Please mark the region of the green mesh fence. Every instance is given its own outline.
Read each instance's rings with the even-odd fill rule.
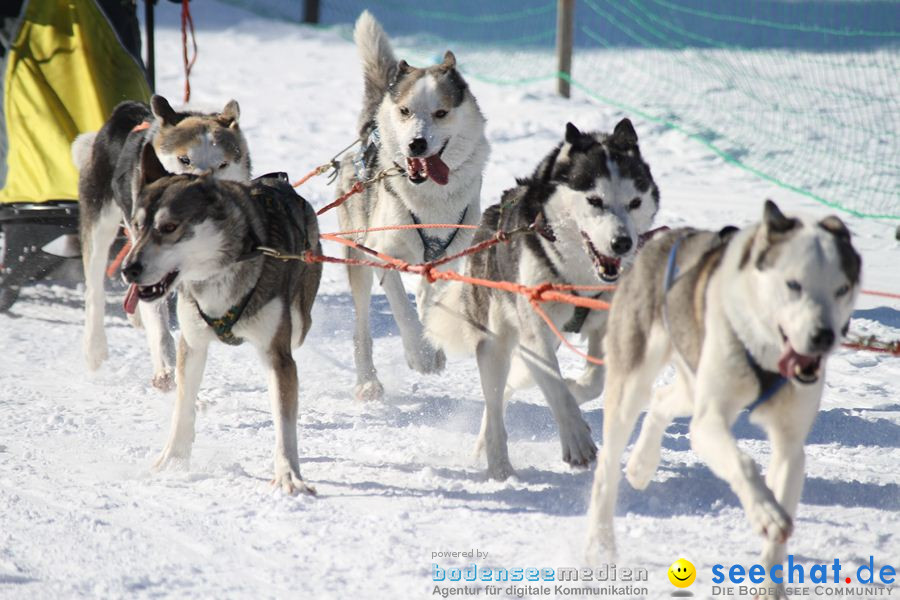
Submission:
[[[857,216],[900,220],[900,2],[853,0],[576,0],[573,72],[567,76],[576,90],[635,116],[678,130],[730,162],[762,178]],[[370,9],[412,62],[429,62],[452,47],[467,77],[505,85],[522,85],[545,81],[549,90],[558,74],[554,57],[556,1],[464,0],[437,3],[413,0],[321,0],[321,24],[338,26],[349,37],[349,27],[364,8]],[[268,10],[296,20],[301,8],[289,0],[266,0]]]

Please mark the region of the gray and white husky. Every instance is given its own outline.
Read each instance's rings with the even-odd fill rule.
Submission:
[[[358,131],[364,147],[358,156],[343,159],[338,194],[344,193],[356,182],[395,165],[404,171],[404,176],[384,179],[339,207],[339,221],[344,230],[407,224],[477,224],[480,217],[480,189],[489,149],[485,134],[485,121],[469,88],[456,67],[455,55],[448,51],[440,65],[418,69],[396,59],[385,32],[367,10],[358,19],[353,34],[362,60],[365,90]],[[430,304],[434,287],[423,280],[417,294],[418,315],[408,298],[399,274],[392,271],[378,274],[402,337],[406,359],[410,367],[422,373],[441,371],[445,361],[443,353],[434,349],[424,338],[421,321]],[[472,239],[471,231],[451,229],[378,231],[358,236],[355,241],[410,263],[423,263],[464,249]],[[359,399],[378,399],[384,393],[373,362],[369,316],[372,280],[372,269],[352,266],[347,268],[356,314],[354,352],[357,374],[355,393]],[[352,258],[359,253],[348,251]]]
[[[245,341],[252,343],[268,370],[269,392],[275,425],[274,484],[288,493],[311,492],[300,476],[297,443],[298,379],[292,350],[300,346],[311,326],[311,311],[321,276],[321,264],[282,260],[260,255],[259,246],[267,246],[289,254],[320,253],[317,219],[310,205],[295,193],[283,174],[259,177],[250,183],[219,180],[211,175],[170,175],[161,165],[151,144],[143,148],[140,188],[133,219],[134,244],[124,261],[123,276],[136,286],[143,302],[160,302],[173,288],[178,290],[177,312],[181,329],[176,364],[177,393],[169,439],[156,464],[156,468],[186,467],[194,438],[195,406],[210,343],[217,339],[233,346]]]
[[[589,515],[591,557],[604,550],[614,552],[613,517],[620,474],[620,459],[640,411],[649,403],[648,412],[624,472],[634,489],[645,489],[659,464],[662,434],[674,417],[691,416],[691,447],[716,475],[728,482],[743,506],[754,530],[766,539],[762,558],[765,569],[782,562],[804,479],[804,442],[819,408],[824,382],[825,361],[845,334],[859,288],[861,262],[844,224],[834,215],[821,220],[785,216],[772,201],[766,201],[762,223],[742,229],[727,228],[719,232],[680,229],[658,237],[645,246],[614,296],[605,344],[607,369],[604,396],[603,446],[598,460]],[[730,430],[741,410],[751,407],[751,420],[765,429],[772,443],[770,466],[764,480],[753,460],[739,448]],[[651,393],[651,386],[664,365],[672,360],[676,369],[675,383]]]
[[[204,113],[173,110],[164,97],[154,95],[149,106],[139,102],[126,101],[116,107],[109,119],[99,131],[78,136],[72,146],[73,161],[79,170],[80,231],[85,281],[85,321],[84,352],[89,369],[96,370],[109,355],[103,323],[105,307],[104,274],[111,247],[119,227],[131,222],[133,202],[138,190],[140,157],[143,146],[151,145],[166,168],[173,173],[210,173],[216,178],[247,182],[250,176],[250,160],[247,144],[238,125],[240,110],[237,102],[231,99],[220,113]],[[154,370],[153,385],[168,390],[173,384],[174,343],[168,328],[168,309],[165,302],[150,305],[139,302],[132,286],[126,298],[126,310],[130,315],[137,308],[146,331]]]
[[[533,285],[546,283],[598,286],[614,283],[633,258],[642,234],[649,230],[659,205],[659,191],[639,150],[637,136],[629,119],[622,119],[611,134],[582,132],[568,123],[564,141],[541,162],[533,176],[503,194],[502,201],[486,210],[474,242],[493,238],[497,232],[533,226],[533,234],[519,236],[468,258],[466,273],[470,276]],[[560,342],[523,295],[452,282],[439,294],[426,322],[429,339],[444,350],[476,353],[486,405],[479,444],[485,444],[489,476],[502,480],[514,473],[509,460],[504,422],[504,398],[513,365],[520,364],[528,376],[516,375],[516,385],[532,380],[539,386],[560,429],[563,460],[573,465],[586,466],[596,455],[596,447],[578,405],[579,401],[599,394],[602,383],[602,369],[591,363],[578,383],[563,379],[556,354]],[[607,318],[606,311],[591,311],[566,304],[545,304],[545,311],[559,329],[588,336],[590,351],[598,356]]]

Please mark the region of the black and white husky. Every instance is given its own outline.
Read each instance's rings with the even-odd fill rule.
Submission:
[[[73,161],[79,170],[80,231],[85,281],[85,320],[84,353],[89,370],[96,370],[109,355],[103,323],[105,308],[104,273],[116,232],[120,226],[131,222],[133,202],[138,189],[141,151],[148,144],[152,146],[164,166],[172,173],[209,173],[216,178],[246,182],[250,176],[250,159],[246,142],[238,125],[240,110],[237,102],[231,99],[220,113],[174,111],[164,97],[155,95],[148,106],[139,102],[129,101],[119,104],[99,132],[81,134],[72,144]],[[174,343],[168,328],[168,310],[165,301],[151,305],[140,302],[133,286],[126,297],[126,312],[131,314],[139,307],[140,321],[146,330],[154,370],[153,385],[168,390],[173,384]]]
[[[364,150],[356,157],[344,158],[338,194],[346,192],[356,181],[371,177],[383,169],[397,166],[405,176],[384,179],[340,207],[338,216],[343,230],[407,224],[477,224],[480,217],[480,196],[482,176],[490,149],[485,136],[485,121],[474,98],[456,67],[455,55],[448,51],[440,65],[417,69],[396,58],[385,32],[367,10],[358,18],[354,33],[363,67],[365,90],[359,130]],[[410,303],[398,272],[378,273],[401,334],[407,362],[411,368],[423,373],[441,371],[445,362],[443,353],[434,349],[423,336],[422,319],[431,302],[433,286],[423,280],[417,295],[417,311]],[[423,263],[466,248],[472,238],[471,231],[446,229],[385,231],[358,236],[355,241],[410,263]],[[372,280],[372,269],[352,266],[347,269],[356,313],[354,341],[357,378],[355,393],[359,399],[378,399],[384,393],[373,362],[369,315]]]
[[[169,175],[161,165],[151,144],[143,148],[142,168],[132,225],[134,244],[122,266],[125,279],[137,287],[143,302],[160,302],[173,288],[178,290],[177,312],[181,328],[176,367],[177,394],[168,441],[156,463],[157,469],[187,467],[194,438],[195,406],[210,343],[218,340],[233,346],[245,341],[254,346],[268,371],[269,391],[275,426],[274,484],[287,493],[313,492],[300,477],[297,442],[298,376],[292,350],[300,346],[311,326],[311,311],[321,277],[321,264],[280,260],[259,254],[260,245],[293,255],[309,251],[320,252],[317,218],[310,205],[294,192],[285,176],[265,176],[248,183],[219,180],[211,175]]]
[[[613,516],[621,471],[620,460],[639,413],[649,404],[649,410],[624,472],[634,489],[645,489],[659,464],[662,434],[674,417],[691,416],[691,447],[716,475],[728,482],[742,504],[754,530],[766,539],[762,560],[766,570],[782,562],[804,479],[804,443],[819,408],[823,389],[825,361],[846,332],[859,288],[861,262],[844,224],[834,215],[821,220],[784,216],[773,202],[767,201],[762,222],[739,231],[731,227],[718,232],[684,229],[672,231],[647,243],[613,298],[605,344],[607,373],[604,394],[603,446],[598,460],[589,515],[590,555],[614,551]],[[750,419],[765,429],[772,443],[770,465],[764,479],[753,460],[738,447],[730,428],[744,408],[751,408]],[[657,374],[672,359],[677,370],[674,383],[650,393]]]
[[[649,230],[659,205],[659,191],[639,150],[637,136],[629,120],[622,119],[611,134],[582,132],[568,123],[564,141],[541,162],[533,176],[503,194],[502,201],[486,210],[474,242],[534,224],[531,235],[521,235],[469,258],[466,271],[470,276],[530,285],[549,283],[595,286],[614,284],[635,255],[642,234]],[[504,397],[513,364],[519,363],[541,390],[559,426],[563,460],[582,467],[595,458],[596,447],[578,405],[581,396],[597,396],[602,386],[602,370],[592,364],[579,382],[568,381],[562,377],[556,355],[559,341],[524,296],[453,282],[439,294],[426,322],[429,339],[443,349],[476,353],[486,404],[482,429],[490,477],[503,479],[514,473],[508,455],[504,415]],[[591,352],[598,355],[607,317],[605,311],[590,311],[565,304],[545,304],[546,311],[558,329],[587,335]]]

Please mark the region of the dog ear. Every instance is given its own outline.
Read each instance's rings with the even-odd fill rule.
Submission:
[[[850,239],[850,233],[843,221],[836,216],[832,215],[827,217],[818,223],[819,227],[834,235],[839,239],[849,241]]]
[[[235,128],[237,127],[240,115],[240,108],[238,102],[232,98],[225,106],[220,114],[223,125],[231,128]]]
[[[455,56],[450,50],[447,50],[444,55],[443,61],[440,67],[444,70],[450,70],[455,68],[457,63]]]
[[[164,97],[160,95],[153,95],[151,99],[151,109],[154,115],[167,125],[175,125],[177,122],[177,114]]]
[[[638,136],[631,122],[628,118],[623,118],[620,122],[616,124],[612,137],[617,141],[620,146],[632,147],[636,145],[638,141]]]
[[[767,199],[764,206],[764,213],[763,220],[769,240],[772,241],[773,237],[777,237],[790,231],[799,225],[799,221],[794,218],[789,218],[784,215],[776,204],[772,200]]]
[[[582,135],[575,125],[568,121],[566,125],[565,137],[564,138],[566,143],[573,144],[580,138],[581,134]]]
[[[157,180],[170,175],[165,169],[159,160],[155,151],[151,143],[146,143],[143,148],[141,158],[141,175],[142,187],[150,184]]]

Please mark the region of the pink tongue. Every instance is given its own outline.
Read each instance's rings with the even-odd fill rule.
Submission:
[[[136,284],[131,284],[129,287],[123,302],[123,308],[127,314],[132,314],[134,313],[139,300],[138,292],[138,288]]]
[[[780,374],[786,378],[790,378],[794,376],[796,368],[798,365],[801,370],[805,369],[815,363],[817,357],[802,355],[798,353],[788,344],[779,360],[778,365]]]
[[[436,154],[424,159],[427,164],[429,177],[436,183],[440,185],[447,185],[449,178],[449,169],[438,154]]]

